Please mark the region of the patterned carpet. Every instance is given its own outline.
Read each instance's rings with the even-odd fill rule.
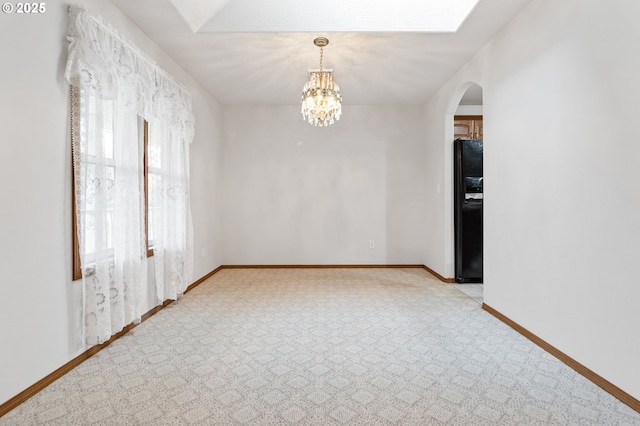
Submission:
[[[1,419],[0,425],[343,425],[640,425],[639,415],[481,309],[478,303],[451,285],[441,283],[422,269],[229,269],[223,270]]]
[[[465,294],[473,299],[482,306],[483,300],[483,284],[453,284],[457,289],[461,291]]]

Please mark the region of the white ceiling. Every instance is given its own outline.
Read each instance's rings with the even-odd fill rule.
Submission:
[[[480,0],[465,19],[463,7],[472,7],[476,0],[366,0],[367,7],[357,7],[363,0],[326,0],[322,2],[303,2],[297,0],[116,0],[111,1],[222,104],[298,104],[308,69],[319,68],[319,49],[313,45],[313,39],[319,36],[329,37],[330,45],[324,48],[324,68],[333,68],[345,104],[391,104],[422,103],[477,52],[501,28],[531,0]],[[450,17],[428,20],[425,15],[434,14],[446,4],[454,2],[457,6]],[[327,11],[335,11],[339,1],[352,6],[339,9],[341,19],[328,19]],[[464,19],[456,32],[442,32],[446,25],[457,27],[455,19]],[[327,26],[322,27],[323,12],[327,17]],[[424,4],[431,4],[435,9],[428,9]],[[438,32],[428,32],[428,28],[435,28]]]

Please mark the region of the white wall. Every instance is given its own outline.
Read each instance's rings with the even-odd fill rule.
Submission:
[[[459,105],[455,111],[455,115],[483,115],[483,110],[482,105]]]
[[[224,109],[224,264],[421,264],[423,255],[425,209],[423,184],[426,163],[420,108],[409,106],[344,106],[342,119],[330,127],[315,127],[303,121],[298,105],[250,107],[228,105]],[[368,248],[369,240],[375,240],[375,249]]]
[[[438,182],[451,180],[451,154],[448,121],[466,83],[473,80],[484,88],[485,258],[485,302],[638,399],[640,396],[640,339],[638,335],[640,291],[635,265],[640,255],[640,191],[638,183],[640,144],[632,124],[638,121],[637,100],[640,96],[640,56],[634,53],[640,44],[640,29],[635,21],[640,14],[640,2],[626,1],[535,0],[426,104],[424,112],[427,121],[429,152],[444,162],[444,174],[429,174],[427,188],[432,189]],[[437,235],[441,226],[447,230],[439,246],[429,246],[425,261],[444,275],[452,276],[451,213],[450,193],[436,194],[431,190],[428,201],[434,203],[437,221],[428,222],[428,235]]]
[[[190,149],[190,166],[191,206],[194,231],[194,280],[201,278],[222,264],[222,249],[223,245],[221,200],[223,192],[222,187],[222,107],[207,92],[191,83],[190,88],[192,95],[195,119],[195,137]]]
[[[69,126],[69,89],[64,77],[67,46],[65,38],[67,23],[66,3],[47,1],[47,11],[41,15],[0,14],[0,52],[2,56],[0,71],[0,114],[2,136],[0,151],[0,299],[0,405],[84,351],[79,340],[81,281],[71,282],[71,172]],[[220,169],[221,111],[217,102],[208,95],[107,1],[80,1],[95,13],[101,14],[125,36],[133,41],[192,91],[196,120],[196,137],[191,147],[192,203],[196,252],[194,271],[196,280],[221,264],[220,209],[215,200],[220,198]],[[206,247],[205,257],[201,256],[201,247]]]

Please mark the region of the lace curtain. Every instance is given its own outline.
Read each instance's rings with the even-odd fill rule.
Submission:
[[[144,183],[138,171],[137,161],[140,155],[140,145],[128,142],[137,140],[137,125],[135,112],[128,108],[117,108],[118,96],[113,100],[98,99],[91,90],[74,88],[72,92],[72,115],[75,119],[73,146],[76,211],[76,218],[83,284],[84,342],[89,345],[103,342],[132,321],[138,321],[140,317],[140,297],[142,286],[147,283],[146,269],[142,259],[146,249],[141,219],[144,206],[139,197],[140,191],[144,189]]]
[[[192,277],[193,249],[193,235],[189,205],[189,144],[180,141],[180,134],[176,132],[166,123],[156,120],[149,122],[149,152],[155,164],[149,163],[163,171],[154,180],[150,179],[149,192],[150,205],[154,208],[150,224],[153,241],[157,294],[159,300],[176,299],[183,294]]]
[[[153,243],[158,302],[180,296],[191,281],[193,256],[191,214],[189,204],[189,145],[193,137],[194,128],[190,94],[169,75],[102,20],[79,8],[69,7],[69,50],[66,74],[76,100],[72,105],[72,142],[76,215],[81,268],[83,275],[83,324],[84,342],[89,345],[104,342],[131,322],[138,322],[142,314],[141,294],[147,283],[143,159],[143,140],[140,136],[142,119],[149,121],[150,143],[160,159],[151,196],[155,201],[153,228]]]

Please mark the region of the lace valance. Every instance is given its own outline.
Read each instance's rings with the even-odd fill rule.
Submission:
[[[194,132],[194,120],[190,92],[132,43],[119,35],[117,31],[99,17],[90,14],[84,9],[70,5],[68,38],[69,42],[69,54],[66,69],[66,77],[70,84],[92,91],[101,99],[125,99],[127,103],[132,103],[138,114],[150,122],[158,120],[165,122],[178,131],[184,141],[192,142]]]

